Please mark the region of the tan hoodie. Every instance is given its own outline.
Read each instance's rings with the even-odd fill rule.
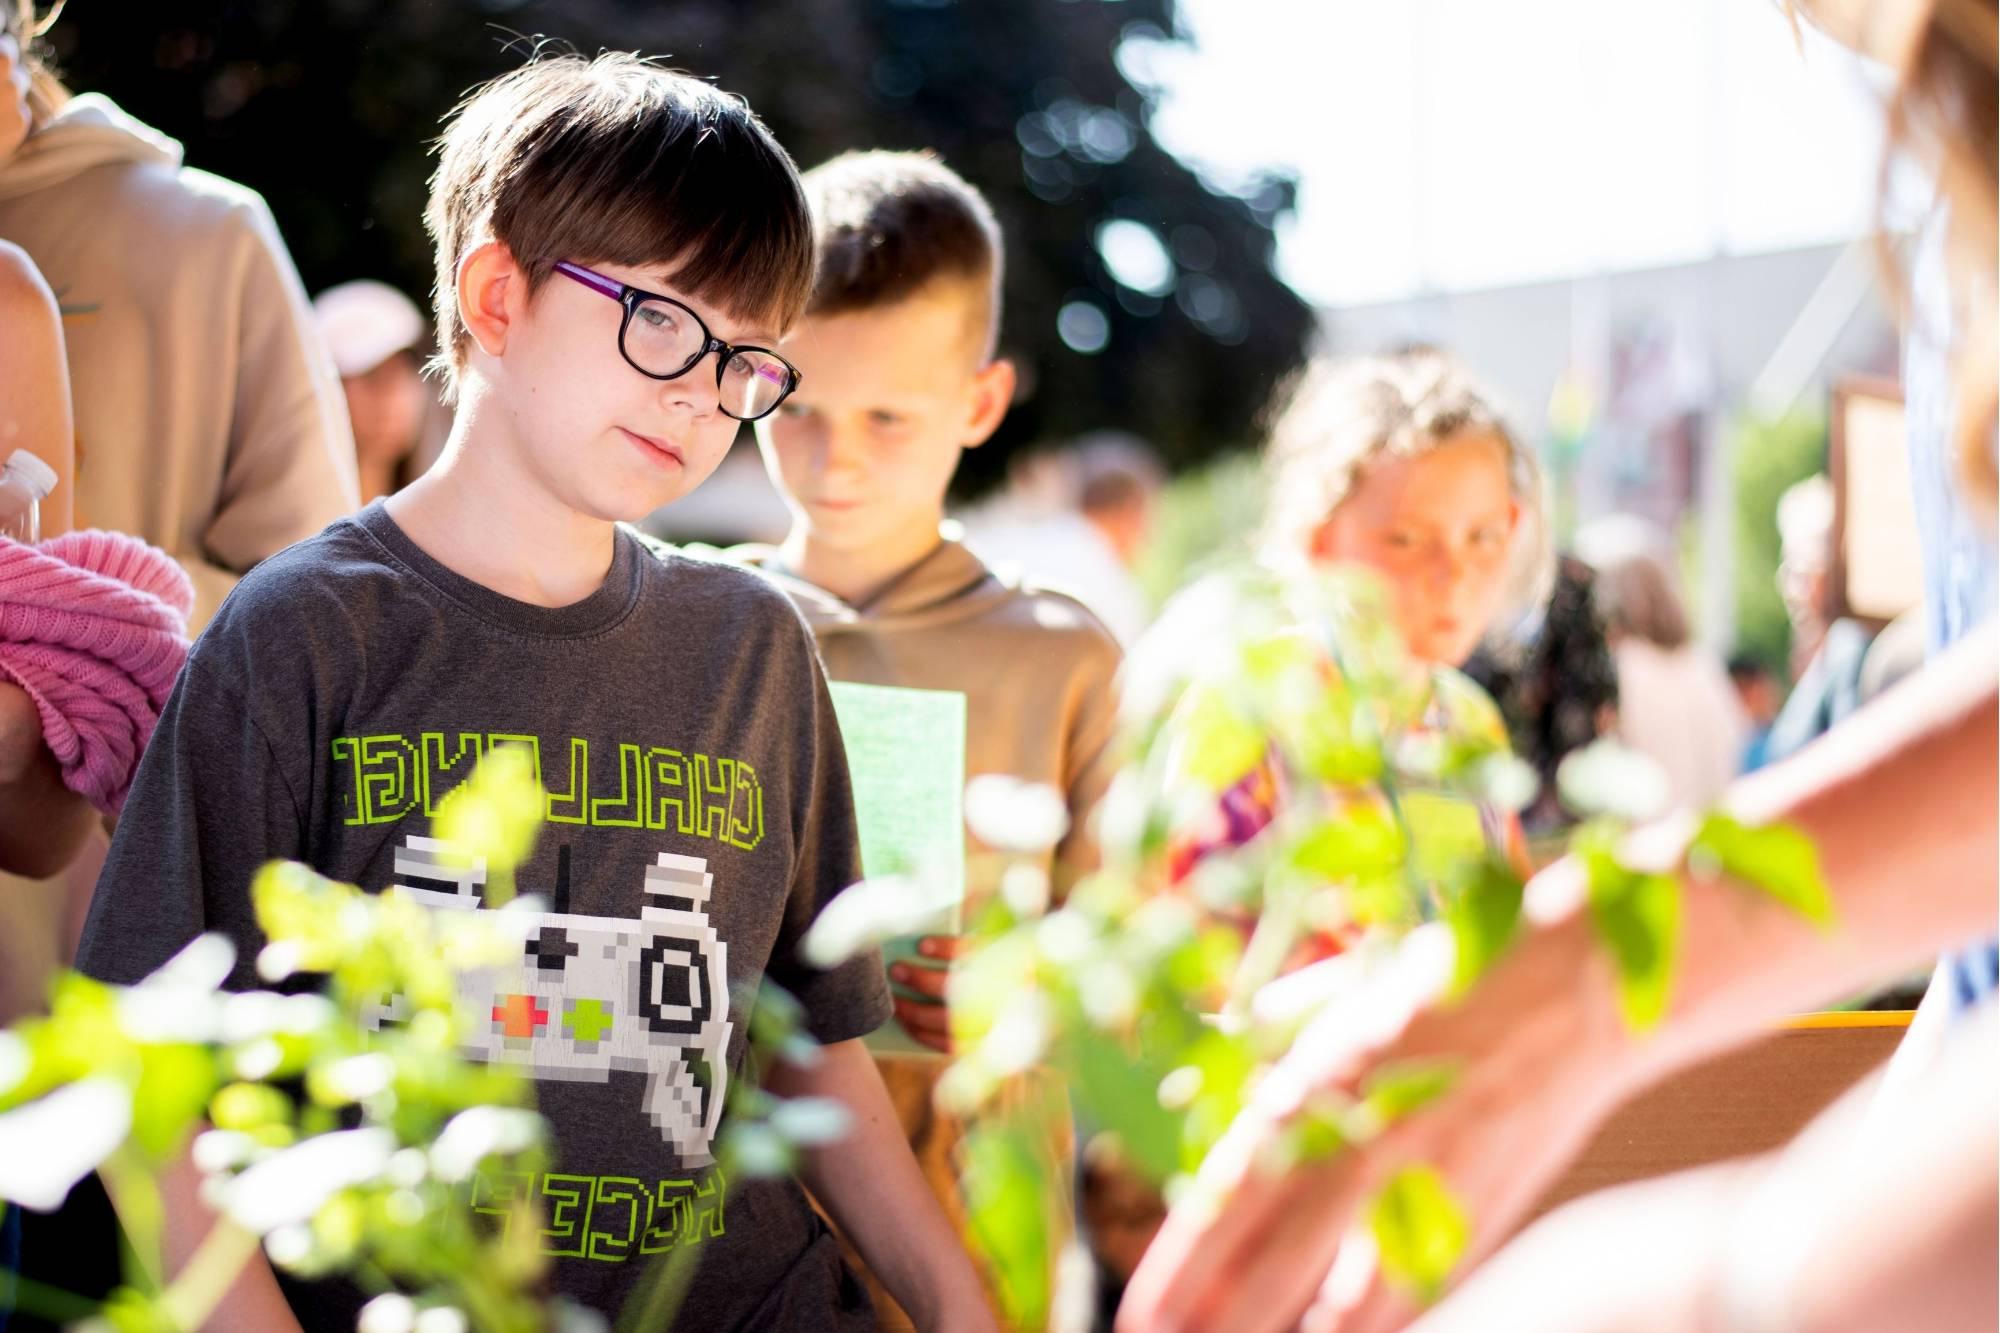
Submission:
[[[352,441],[338,379],[313,327],[306,295],[265,205],[254,191],[182,165],[180,145],[130,117],[100,95],[74,97],[0,166],[0,236],[25,248],[50,284],[63,310],[76,420],[79,523],[133,533],[165,549],[187,567],[197,587],[194,627],[204,625],[238,576],[252,565],[358,507]]]
[[[1110,633],[1084,605],[1067,595],[1000,577],[956,539],[956,525],[947,524],[940,546],[859,607],[782,572],[770,547],[738,547],[732,554],[762,569],[790,594],[814,630],[830,680],[962,692],[967,696],[967,777],[1000,774],[1051,785],[1065,794],[1072,827],[1048,865],[1059,891],[1096,864],[1096,846],[1087,820],[1112,778],[1119,648]],[[877,1054],[876,1062],[911,1148],[932,1190],[962,1233],[966,1219],[956,1171],[966,1124],[936,1107],[933,1093],[946,1062],[924,1055]],[[1074,1139],[1065,1121],[1038,1147],[1051,1188],[1040,1204],[1058,1253],[1073,1228]],[[846,1254],[870,1287],[882,1333],[904,1333],[916,1326],[850,1245]],[[1031,1071],[1017,1080],[1018,1096],[1061,1096],[1046,1071]],[[976,901],[995,886],[981,878],[974,864],[968,866],[967,896]]]
[[[172,554],[192,575],[197,597],[191,628],[203,626],[244,570],[359,506],[352,445],[340,383],[313,327],[303,288],[262,199],[246,188],[181,165],[181,148],[96,95],[74,97],[0,166],[0,236],[27,250],[62,306],[77,434],[77,523],[137,534]],[[64,878],[31,882],[0,873],[0,1022],[39,1005],[48,974],[67,954],[106,843],[97,835]]]
[[[1110,781],[1116,706],[1113,683],[1121,657],[1115,640],[1090,611],[1068,595],[1003,579],[955,538],[951,527],[936,549],[859,607],[783,572],[771,547],[741,547],[733,553],[765,571],[790,594],[814,630],[830,680],[959,692],[967,695],[967,778],[996,773],[1050,785],[1065,795],[1072,827],[1054,857],[1056,882],[1062,888],[1097,861],[1087,819]],[[970,894],[990,887],[970,882]]]

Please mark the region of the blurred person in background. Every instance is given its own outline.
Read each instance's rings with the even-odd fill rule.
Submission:
[[[1763,663],[1751,657],[1739,655],[1729,659],[1727,670],[1750,729],[1740,768],[1746,773],[1754,771],[1768,762],[1768,742],[1772,724],[1783,702],[1784,690],[1776,675]]]
[[[296,272],[263,199],[242,185],[186,167],[180,145],[127,115],[102,94],[72,95],[33,53],[38,26],[33,5],[0,0],[8,93],[16,70],[26,76],[27,133],[0,156],[0,236],[27,251],[61,303],[75,413],[77,523],[139,535],[181,561],[197,585],[197,629],[248,567],[351,510],[357,487],[345,408]]]
[[[1555,776],[1563,758],[1615,729],[1619,684],[1589,566],[1571,555],[1558,558],[1553,585],[1547,599],[1512,628],[1489,636],[1466,664],[1465,673],[1490,693],[1506,718],[1514,750],[1534,767],[1542,785],[1535,801],[1521,816],[1529,837],[1560,832],[1575,821],[1559,801]]]
[[[1663,539],[1620,516],[1594,524],[1579,536],[1579,547],[1597,570],[1597,591],[1619,680],[1616,734],[1624,744],[1654,760],[1664,772],[1673,805],[1699,807],[1713,800],[1739,772],[1750,725],[1721,660],[1694,640],[1676,581],[1660,553]]]
[[[1065,450],[1024,460],[1014,471],[1006,493],[959,516],[969,546],[989,561],[1012,568],[1040,585],[1065,592],[1090,607],[1124,648],[1135,642],[1151,620],[1150,607],[1134,573],[1152,529],[1165,472],[1150,444],[1126,432],[1106,431],[1083,436]]]
[[[72,95],[37,52],[43,24],[29,0],[0,0],[0,237],[24,254],[58,303],[73,414],[74,524],[138,536],[177,560],[194,582],[191,634],[207,622],[243,571],[356,507],[353,446],[336,378],[313,325],[303,288],[264,201],[253,190],[184,166],[181,147],[96,94]],[[0,875],[0,1023],[40,1009],[50,975],[71,956],[108,843],[95,820],[64,869],[45,879]],[[65,1213],[27,1223],[22,1252],[25,1272],[61,1290],[102,1295],[118,1277],[75,1256],[94,1252],[77,1234],[113,1225],[102,1191],[93,1184],[73,1192]],[[0,330],[0,355],[14,353],[11,327]]]
[[[1778,585],[1793,630],[1792,662],[1796,680],[1772,727],[1766,748],[1766,760],[1776,762],[1798,752],[1862,705],[1861,673],[1873,638],[1870,628],[1856,619],[1832,616],[1835,497],[1832,482],[1825,474],[1816,474],[1785,490],[1775,512],[1781,545]]]
[[[0,125],[0,236],[26,254],[58,301],[74,413],[74,524],[133,534],[174,556],[193,579],[197,596],[189,631],[198,631],[245,569],[354,508],[356,491],[347,414],[296,273],[261,197],[239,185],[183,166],[181,146],[128,116],[101,94],[71,95],[36,51],[42,25],[31,3],[0,0]],[[69,955],[106,842],[93,835],[66,874],[69,886],[0,878],[0,1021],[38,1007],[49,971]]]
[[[421,473],[441,448],[450,419],[423,376],[423,355],[430,342],[428,324],[414,303],[394,288],[374,280],[354,280],[325,290],[314,299],[314,317],[338,372],[354,437],[360,501],[365,505],[396,492]]]

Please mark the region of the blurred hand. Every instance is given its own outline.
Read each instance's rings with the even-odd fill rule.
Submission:
[[[919,1043],[945,1054],[952,1052],[951,1030],[946,991],[949,974],[948,966],[931,966],[900,961],[890,967],[892,981],[922,997],[918,1000],[899,994],[894,999],[895,1016],[910,1036]],[[926,936],[919,941],[918,952],[924,958],[946,964],[959,957],[966,942],[961,936]]]
[[[1360,976],[1350,992],[1330,1002],[1257,1089],[1251,1104],[1204,1164],[1194,1190],[1173,1212],[1133,1278],[1117,1321],[1119,1333],[1158,1333],[1225,1328],[1246,1333],[1294,1328],[1355,1333],[1398,1328],[1416,1313],[1412,1303],[1378,1274],[1364,1212],[1388,1178],[1406,1164],[1436,1167],[1471,1220],[1468,1262],[1495,1248],[1628,1085],[1630,1045],[1616,1012],[1609,972],[1577,910],[1583,880],[1577,866],[1559,861],[1530,890],[1536,899],[1564,906],[1547,912],[1462,1001],[1447,1003],[1453,949],[1441,927],[1425,927],[1406,940],[1393,963]],[[1263,1166],[1314,1095],[1326,1090],[1355,1095],[1373,1071],[1407,1061],[1448,1062],[1458,1073],[1448,1093],[1397,1122],[1366,1146],[1279,1175]]]

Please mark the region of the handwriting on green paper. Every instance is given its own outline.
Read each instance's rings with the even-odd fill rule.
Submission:
[[[835,682],[830,687],[847,754],[859,826],[864,875],[919,875],[942,907],[955,907],[963,898],[965,880],[963,790],[965,782],[966,699],[963,693]]]
[[[910,875],[914,890],[924,894],[937,913],[919,933],[958,934],[965,887],[965,845],[963,795],[965,782],[966,698],[957,692],[833,682],[829,685],[847,753],[866,877]],[[893,1022],[868,1039],[876,1051],[925,1052]],[[914,936],[890,941],[883,948],[885,962],[916,961]]]

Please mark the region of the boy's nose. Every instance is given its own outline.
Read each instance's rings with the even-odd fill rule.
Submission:
[[[822,454],[824,470],[830,473],[862,471],[865,461],[866,446],[859,431],[836,425],[826,429]]]
[[[712,364],[706,358],[678,378],[660,382],[664,400],[670,408],[685,410],[702,417],[713,415],[719,411],[720,395]]]

